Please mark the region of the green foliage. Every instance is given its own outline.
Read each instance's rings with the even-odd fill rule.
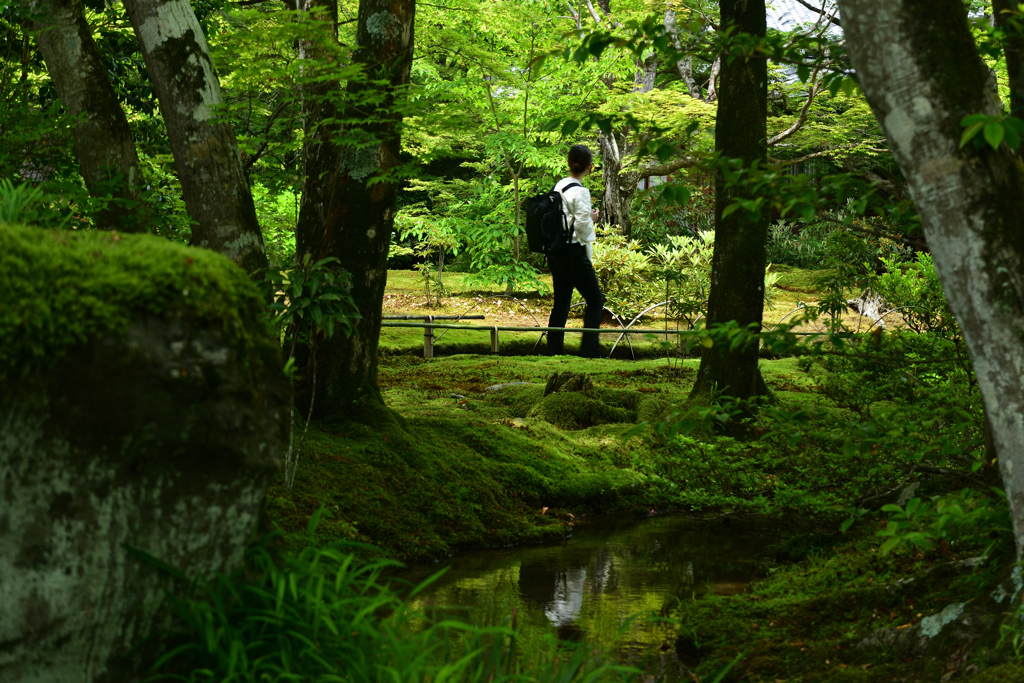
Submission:
[[[863,241],[844,231],[835,231],[827,238],[825,248],[827,270],[815,283],[821,294],[815,309],[816,314],[829,316],[828,326],[831,331],[838,332],[843,326],[843,317],[848,309],[848,294],[855,288],[866,289],[868,274],[872,272],[867,260],[868,254]]]
[[[299,195],[289,190],[274,193],[268,188],[257,181],[253,186],[253,196],[257,209],[258,219],[263,233],[268,261],[272,267],[282,269],[295,262],[295,228],[298,216]]]
[[[1020,144],[1022,135],[1024,135],[1024,121],[1016,117],[1003,115],[995,116],[979,114],[965,116],[960,126],[964,128],[959,145],[961,149],[969,143],[973,143],[974,149],[981,150],[986,143],[995,151],[1004,140],[1011,150],[1016,151]]]
[[[711,281],[711,272],[715,233],[706,230],[696,235],[670,235],[664,244],[656,244],[644,249],[639,241],[626,239],[615,230],[598,230],[599,238],[594,245],[593,264],[609,307],[627,321],[651,306],[668,301],[668,317],[686,321],[691,327],[706,313]],[[765,274],[765,302],[771,307],[773,294],[772,289],[779,275],[770,272],[770,263]]]
[[[306,254],[299,265],[287,271],[272,269],[265,271],[261,287],[263,296],[271,301],[268,311],[271,326],[284,334],[289,348],[293,349],[296,344],[309,345],[332,336],[338,326],[346,335],[350,332],[355,320],[361,317],[350,293],[350,274],[332,267],[338,260],[332,257],[313,262],[310,255]]]
[[[613,230],[599,230],[598,239],[593,246],[593,265],[608,307],[627,320],[631,318],[649,305],[653,304],[658,292],[657,284],[650,280],[651,261],[649,256],[638,241],[628,240]]]
[[[889,308],[897,309],[908,326],[916,332],[930,332],[950,340],[959,340],[961,336],[958,325],[945,297],[930,254],[921,252],[910,264],[902,264],[893,259],[882,259],[886,271],[873,282],[873,290],[882,297]]]
[[[888,539],[880,546],[883,553],[904,549],[931,549],[940,543],[954,543],[968,537],[973,541],[980,539],[989,539],[995,542],[1001,535],[1005,541],[1013,538],[1006,498],[999,492],[994,496],[981,495],[970,489],[963,489],[959,492],[924,500],[919,497],[910,498],[904,506],[889,504],[882,507],[881,512],[890,513],[885,529],[879,535]]]
[[[428,214],[410,213],[400,215],[396,220],[397,236],[405,240],[412,239],[417,242],[413,252],[422,260],[413,266],[422,276],[428,306],[440,305],[441,299],[449,293],[442,280],[447,254],[458,255],[460,244],[457,232],[457,222],[449,218],[434,219]]]
[[[343,543],[317,548],[311,541],[322,510],[310,522],[309,544],[293,555],[271,551],[268,538],[248,548],[244,567],[229,576],[220,575],[208,580],[197,576],[184,599],[168,591],[167,599],[177,620],[178,631],[167,635],[181,643],[161,656],[149,680],[173,680],[200,683],[227,681],[300,680],[318,683],[433,680],[464,681],[615,681],[636,671],[600,661],[586,646],[567,647],[550,638],[527,658],[518,657],[515,627],[480,628],[454,619],[434,620],[412,610],[387,579],[386,572],[400,565],[390,560],[367,561],[355,555],[366,547]],[[439,573],[407,592],[412,598],[438,579]],[[161,568],[161,562],[142,557]]]
[[[52,228],[60,228],[65,226],[68,221],[68,217],[53,209],[51,203],[53,199],[42,189],[26,182],[15,186],[10,180],[0,180],[0,223],[20,223]]]

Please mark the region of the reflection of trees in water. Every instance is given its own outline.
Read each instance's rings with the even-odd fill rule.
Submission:
[[[667,518],[656,518],[628,528],[594,528],[577,533],[571,541],[556,546],[525,547],[466,554],[454,559],[452,569],[416,599],[418,607],[436,608],[442,605],[468,606],[469,612],[456,611],[458,616],[484,626],[504,623],[519,605],[518,629],[528,641],[556,630],[560,639],[579,640],[585,632],[589,641],[618,649],[626,643],[642,643],[644,652],[664,641],[666,625],[655,626],[640,619],[633,623],[623,641],[614,638],[626,618],[643,613],[670,616],[685,608],[692,596],[711,588],[717,592],[728,592],[730,587],[740,587],[750,577],[755,554],[768,542],[754,529],[722,526],[716,523],[693,524]]]
[[[521,596],[541,607],[548,621],[558,629],[561,639],[563,629],[568,633],[579,629],[569,629],[580,615],[586,594],[599,595],[606,590],[613,591],[618,587],[612,552],[604,547],[588,553],[589,558],[575,556],[571,562],[561,563],[556,561],[538,562],[524,562],[519,569],[519,590]]]
[[[586,568],[578,567],[556,574],[555,578],[553,599],[544,606],[545,615],[552,624],[557,627],[571,625],[579,615],[582,608],[587,574]]]

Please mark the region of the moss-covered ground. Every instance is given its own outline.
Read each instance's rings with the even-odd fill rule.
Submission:
[[[707,595],[679,607],[671,617],[680,621],[679,640],[671,646],[702,676],[741,656],[726,681],[928,681],[976,679],[983,681],[1024,680],[1024,667],[1004,661],[1007,648],[996,649],[1002,615],[997,608],[967,641],[936,641],[921,653],[895,641],[871,645],[872,633],[906,634],[953,603],[981,604],[1006,574],[1012,549],[1003,541],[994,550],[988,537],[968,538],[924,552],[880,552],[879,517],[870,515],[843,535],[838,526],[867,487],[868,462],[821,441],[760,440],[756,431],[729,435],[709,429],[669,439],[652,426],[684,405],[696,374],[697,360],[650,358],[637,361],[459,354],[424,361],[413,352],[422,337],[407,345],[391,332],[381,352],[380,383],[384,406],[365,406],[345,420],[310,425],[293,491],[275,485],[268,496],[268,516],[296,540],[319,507],[331,513],[317,528],[319,541],[345,538],[369,542],[405,561],[435,560],[465,548],[531,543],[564,537],[571,523],[586,515],[641,516],[678,511],[715,517],[769,515],[791,530],[791,536],[766,557],[763,577],[735,596]],[[823,369],[788,358],[762,361],[762,372],[780,410],[816,409],[807,430],[852,422],[856,416],[820,391]],[[543,395],[548,376],[566,370],[590,375],[593,390]],[[792,296],[811,299],[811,275],[804,271],[791,273]],[[977,566],[955,563],[989,550],[989,561]],[[927,482],[920,493],[943,493],[946,482]],[[546,316],[546,303],[540,298],[533,305]],[[396,304],[388,312],[414,312]]]

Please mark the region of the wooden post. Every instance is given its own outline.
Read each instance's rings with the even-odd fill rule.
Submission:
[[[427,321],[428,325],[424,327],[424,359],[433,359],[433,329],[430,325],[433,321],[433,316],[427,316]]]
[[[498,326],[494,325],[490,331],[491,343],[491,352],[497,355],[499,347],[499,333]]]

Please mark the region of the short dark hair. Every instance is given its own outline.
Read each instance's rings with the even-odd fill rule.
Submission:
[[[584,145],[575,145],[570,148],[568,156],[568,162],[571,172],[576,173],[580,173],[586,170],[593,162],[593,156],[591,150]]]

